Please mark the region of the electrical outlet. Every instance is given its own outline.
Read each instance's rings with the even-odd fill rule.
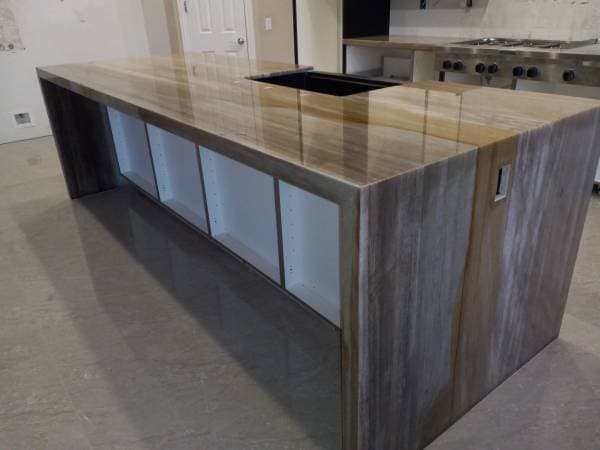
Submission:
[[[264,25],[265,31],[270,31],[273,29],[272,22],[272,18],[270,17],[265,17],[264,21]]]
[[[31,127],[35,125],[32,115],[30,111],[20,111],[18,112],[12,113],[13,122],[15,127],[18,128]]]

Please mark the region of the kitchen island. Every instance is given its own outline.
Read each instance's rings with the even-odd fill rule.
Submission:
[[[39,68],[38,73],[70,196],[74,198],[115,188],[127,180],[151,198],[217,244],[238,256],[286,292],[339,328],[342,343],[343,429],[345,449],[410,449],[423,447],[543,348],[558,336],[600,149],[600,103],[592,100],[434,82],[382,88],[344,96],[323,94],[267,82],[272,75],[299,77],[310,68],[216,55],[192,54]]]

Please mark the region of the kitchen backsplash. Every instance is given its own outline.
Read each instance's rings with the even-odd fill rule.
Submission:
[[[419,0],[391,0],[390,34],[445,36],[465,38],[486,36],[573,40],[600,37],[600,0],[473,0],[474,7],[466,10],[464,0],[427,0],[427,10],[419,10]]]

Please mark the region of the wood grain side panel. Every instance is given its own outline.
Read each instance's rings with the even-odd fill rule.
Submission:
[[[360,198],[358,191],[341,204],[340,234],[341,238],[341,273],[342,325],[341,335],[342,397],[342,411],[343,449],[356,449],[358,445],[358,373],[359,369],[358,354],[359,343],[358,326],[359,321],[358,306],[358,276],[359,254],[359,206]]]
[[[463,274],[467,253],[476,166],[476,152],[471,152],[379,184],[363,191],[361,199],[359,282],[359,418],[359,447],[365,449],[406,449],[422,447],[448,426],[451,419],[454,369]]]
[[[598,121],[600,117],[596,111],[590,111],[522,135],[517,141],[501,144],[506,148],[480,152],[471,241],[465,279],[462,316],[456,375],[454,419],[457,419],[549,343],[558,336],[591,191],[591,184],[600,146]],[[513,145],[512,185],[507,200],[501,205],[493,204],[494,175],[501,163],[499,153],[507,157]]]
[[[55,141],[69,193],[72,198],[95,193],[114,188],[122,182],[118,169],[111,130],[105,106],[56,85],[46,80],[39,79]]]
[[[480,301],[481,297],[487,294],[490,298],[501,289],[500,266],[498,262],[503,252],[508,200],[495,202],[498,172],[502,166],[513,163],[517,152],[518,139],[510,139],[492,147],[481,150],[477,157],[477,170],[471,234],[463,288],[460,333],[456,374],[456,383],[468,389],[470,380],[485,378],[487,369],[487,357],[478,353],[482,350],[488,352],[488,346],[482,342],[488,342],[490,338],[487,332],[497,320],[496,316],[495,301],[491,298],[487,301]],[[469,396],[470,392],[458,392],[454,395],[464,395]],[[469,361],[468,368],[463,368],[464,361]],[[460,398],[454,401],[462,402]],[[510,180],[514,180],[514,173]]]

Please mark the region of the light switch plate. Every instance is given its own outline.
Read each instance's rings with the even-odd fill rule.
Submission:
[[[264,22],[265,31],[271,31],[273,27],[272,26],[272,18],[270,17],[265,17]]]

